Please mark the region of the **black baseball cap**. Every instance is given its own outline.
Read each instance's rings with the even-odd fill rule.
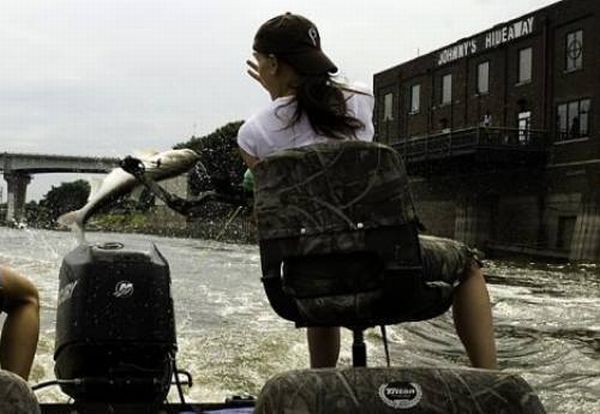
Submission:
[[[320,35],[315,25],[305,17],[288,12],[282,15],[270,19],[261,26],[255,35],[253,49],[258,52],[265,54],[273,54],[289,64],[300,73],[307,74],[336,73],[338,69],[334,63],[325,55],[321,49]]]

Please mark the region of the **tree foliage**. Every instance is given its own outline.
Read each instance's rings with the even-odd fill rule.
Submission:
[[[62,183],[58,186],[52,186],[51,190],[44,196],[39,205],[48,212],[50,219],[53,221],[61,215],[67,212],[81,208],[87,201],[90,191],[90,184],[85,180],[77,180],[72,182]]]
[[[201,165],[197,165],[195,169],[190,173],[190,187],[193,194],[213,188],[222,189],[236,185],[241,183],[246,168],[240,156],[236,140],[238,131],[243,121],[235,121],[228,124],[203,137],[192,137],[189,141],[175,145],[174,149],[187,148],[195,150],[200,156]]]
[[[34,203],[29,203],[26,207],[26,218],[28,223],[40,227],[52,227],[55,223],[57,218],[64,213],[78,209],[84,206],[88,200],[91,189],[90,184],[85,180],[77,180],[72,182],[62,183],[58,186],[52,186],[51,190],[40,200],[39,204]],[[154,203],[154,197],[151,192],[145,190],[141,192],[139,200],[132,200],[129,194],[122,196],[103,207],[98,210],[97,214],[107,213],[128,214],[134,211],[147,211]]]

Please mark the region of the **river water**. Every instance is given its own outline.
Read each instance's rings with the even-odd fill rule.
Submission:
[[[227,395],[246,393],[257,394],[266,379],[280,371],[308,367],[304,331],[295,329],[292,323],[279,319],[270,308],[261,287],[259,254],[255,246],[227,244],[209,241],[126,234],[90,233],[87,239],[91,242],[120,241],[141,249],[154,242],[170,263],[179,348],[177,359],[179,367],[192,372],[195,383],[186,396],[193,401],[222,401]],[[493,304],[500,369],[521,374],[535,389],[550,414],[600,414],[600,265],[557,265],[523,262],[487,261],[486,272]],[[32,278],[40,290],[42,309],[41,337],[30,382],[35,383],[54,379],[53,364],[54,329],[59,268],[64,255],[77,245],[70,233],[24,229],[0,228],[0,263],[11,266]],[[392,364],[410,366],[465,366],[467,360],[454,332],[450,314],[429,321],[388,327]],[[379,330],[369,330],[366,336],[370,366],[386,365]],[[56,388],[40,390],[37,397],[43,402],[63,402],[69,399]],[[344,331],[341,365],[351,365],[350,334]]]

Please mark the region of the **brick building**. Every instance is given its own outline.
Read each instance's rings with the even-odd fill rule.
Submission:
[[[410,174],[421,219],[432,233],[456,238],[494,252],[508,251],[585,261],[600,261],[600,46],[600,0],[564,0],[451,44],[443,48],[378,73],[374,76],[376,139],[393,146],[403,155]]]

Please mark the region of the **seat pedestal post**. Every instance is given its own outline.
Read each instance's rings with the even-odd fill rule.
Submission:
[[[352,329],[353,335],[352,355],[354,367],[366,367],[366,345],[364,341],[363,329],[359,328]]]

